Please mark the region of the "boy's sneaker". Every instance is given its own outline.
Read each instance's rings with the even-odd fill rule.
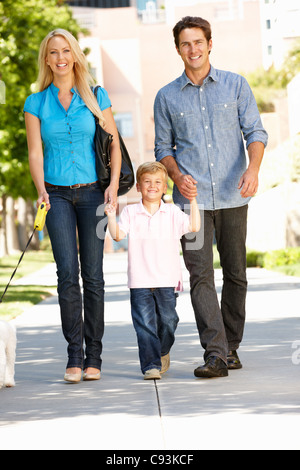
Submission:
[[[169,370],[170,366],[170,353],[166,355],[161,357],[162,366],[161,373],[162,374],[166,373]]]
[[[160,380],[161,378],[161,374],[159,370],[157,369],[153,369],[146,371],[146,373],[144,375],[144,380]]]

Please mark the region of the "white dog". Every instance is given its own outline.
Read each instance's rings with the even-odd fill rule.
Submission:
[[[15,373],[16,343],[17,345],[16,331],[14,327],[10,324],[4,321],[0,321],[0,390],[3,386],[8,387],[14,387],[15,385],[14,377]]]

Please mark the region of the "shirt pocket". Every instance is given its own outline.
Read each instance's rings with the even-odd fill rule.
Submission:
[[[232,102],[230,103],[218,104],[214,105],[213,109],[214,115],[214,120],[217,127],[219,131],[226,130],[234,129],[239,125],[238,108],[236,102]]]
[[[175,132],[175,136],[179,138],[185,139],[188,137],[192,137],[197,124],[196,123],[196,117],[194,113],[190,111],[182,111],[182,112],[175,114],[172,115],[172,121]]]

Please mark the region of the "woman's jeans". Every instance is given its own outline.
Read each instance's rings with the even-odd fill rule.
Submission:
[[[226,363],[228,351],[238,349],[243,337],[246,313],[245,308],[247,289],[246,264],[246,242],[248,205],[239,208],[210,211],[204,211],[204,247],[200,250],[193,250],[193,243],[184,237],[182,242],[185,264],[190,273],[191,297],[202,346],[205,350],[204,359],[206,360],[211,356],[218,356]],[[223,284],[221,304],[221,310],[219,304],[215,286],[213,263],[213,249],[214,233],[216,238],[217,246],[223,271]]]
[[[177,295],[174,291],[174,288],[138,288],[136,289],[130,289],[132,318],[138,341],[140,362],[143,375],[147,370],[156,369],[162,370],[161,357],[167,355],[170,351],[175,341],[175,333],[179,320],[176,310],[176,305]]]
[[[61,189],[57,187],[51,187],[47,188],[50,198],[51,208],[47,216],[47,226],[57,267],[59,304],[60,305],[63,333],[68,343],[68,354],[69,358],[67,368],[77,367],[82,368],[92,367],[101,370],[102,339],[104,332],[104,291],[103,268],[103,256],[104,240],[98,238],[96,233],[97,225],[104,217],[96,217],[97,207],[104,203],[104,196],[97,182],[93,185],[76,189]],[[83,303],[79,279],[78,243],[79,247],[81,270],[81,275],[83,283]],[[83,342],[84,338],[86,347],[84,359]],[[84,303],[84,320],[81,312]]]

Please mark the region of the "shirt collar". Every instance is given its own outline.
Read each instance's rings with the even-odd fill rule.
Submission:
[[[185,70],[180,78],[180,81],[181,91],[189,84],[193,86],[199,86],[197,85],[196,85],[190,80],[186,74]],[[214,81],[218,81],[217,72],[216,70],[212,65],[209,73],[207,77],[205,78],[204,83],[208,81],[209,80]]]
[[[60,89],[56,87],[53,83],[53,81],[50,85],[50,89],[51,89],[54,95],[58,96],[59,90]],[[71,91],[73,93],[77,93],[76,89],[74,88],[72,88]]]
[[[141,214],[143,213],[144,214],[150,217],[153,217],[146,209],[143,204],[142,200],[141,198],[137,212]],[[155,213],[157,214],[159,212],[166,212],[166,205],[164,201],[162,200],[161,199],[161,204],[159,210]]]

